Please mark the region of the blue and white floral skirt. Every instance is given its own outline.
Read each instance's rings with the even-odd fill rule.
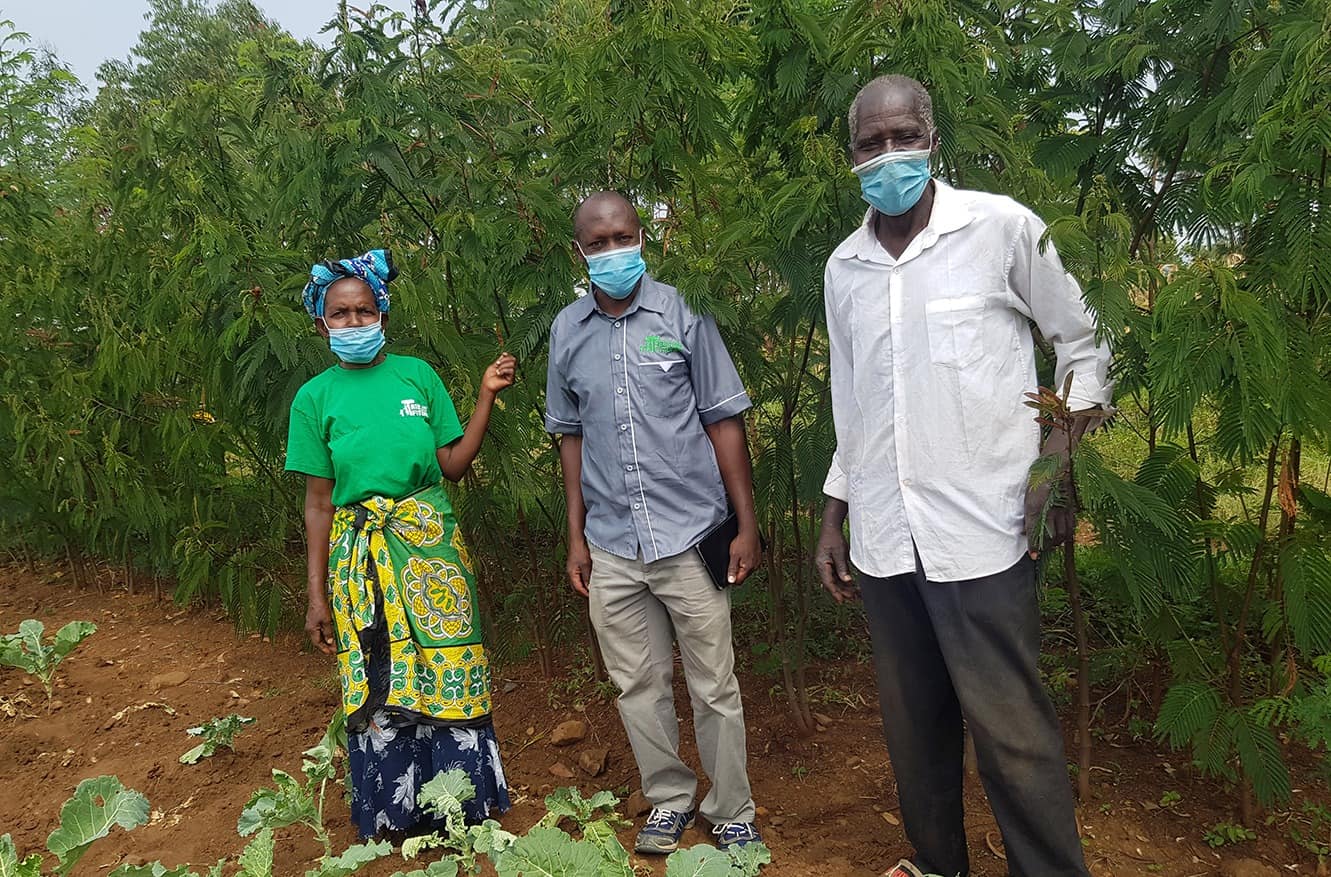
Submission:
[[[351,815],[361,837],[367,840],[384,832],[426,833],[444,828],[443,821],[421,812],[416,798],[420,787],[440,773],[454,769],[466,771],[477,791],[476,797],[462,805],[467,824],[477,824],[489,816],[503,814],[511,805],[492,721],[473,727],[453,727],[416,724],[394,727],[388,714],[376,710],[364,731],[348,733],[350,773],[353,788]]]

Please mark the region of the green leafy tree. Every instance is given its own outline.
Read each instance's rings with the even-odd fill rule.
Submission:
[[[474,471],[451,495],[477,567],[488,641],[500,661],[535,653],[547,675],[590,630],[584,605],[563,584],[563,500],[556,447],[541,426],[549,324],[585,282],[570,247],[572,206],[593,189],[619,188],[643,210],[651,270],[718,321],[756,406],[746,417],[768,561],[736,601],[737,629],[782,691],[795,730],[814,729],[808,661],[862,650],[855,615],[816,596],[806,557],[815,536],[822,481],[834,447],[820,278],[828,254],[864,216],[846,156],[846,109],[859,86],[880,72],[910,73],[931,89],[942,146],[938,174],[956,185],[1010,195],[1037,210],[1115,350],[1117,423],[1082,444],[1074,466],[1093,545],[1075,550],[1089,625],[1077,682],[1088,690],[1125,676],[1150,692],[1128,711],[1236,790],[1240,823],[1290,793],[1285,738],[1318,739],[1326,697],[1317,658],[1331,653],[1331,505],[1324,476],[1331,428],[1331,285],[1325,180],[1331,12],[1326,0],[980,3],[952,0],[882,3],[853,0],[512,0],[433,2],[425,15],[340,5],[325,49],[294,40],[243,0],[154,0],[136,50],[101,71],[105,87],[88,101],[59,64],[0,26],[0,331],[0,453],[14,462],[0,488],[0,543],[19,560],[64,559],[78,587],[96,586],[98,561],[124,568],[126,583],[224,607],[243,628],[271,630],[299,615],[302,578],[299,483],[281,472],[287,411],[298,386],[333,361],[296,302],[310,261],[388,245],[404,270],[393,291],[392,348],[434,364],[465,415],[481,367],[503,347],[523,362]],[[1052,384],[1047,349],[1038,360],[1043,385]]]

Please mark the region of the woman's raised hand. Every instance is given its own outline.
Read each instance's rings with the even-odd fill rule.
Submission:
[[[503,353],[487,367],[482,382],[482,391],[495,395],[514,384],[516,369],[516,360],[514,356],[508,353]]]
[[[482,380],[482,387],[483,391],[496,395],[514,384],[516,369],[516,359],[512,354],[504,352],[488,366]]]

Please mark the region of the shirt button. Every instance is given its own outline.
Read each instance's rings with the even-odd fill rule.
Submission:
[[[615,321],[614,326],[615,328],[619,328],[621,325],[621,321]]]
[[[894,268],[892,272],[893,276],[899,276],[901,272],[901,268]]]
[[[621,387],[617,387],[616,390],[617,394],[623,394],[625,388]]]
[[[633,465],[627,465],[626,467],[626,471],[632,472],[634,469]]]
[[[641,508],[641,506],[639,503],[635,503],[633,507],[636,511],[637,510]]]
[[[908,478],[902,480],[902,485],[908,487],[912,485],[912,480]]]
[[[621,360],[621,354],[614,354],[614,360],[617,361]]]
[[[627,424],[621,424],[620,427],[621,431],[626,431],[628,428]]]

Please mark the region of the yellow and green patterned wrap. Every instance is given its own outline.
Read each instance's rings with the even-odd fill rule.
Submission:
[[[330,535],[330,604],[336,627],[339,671],[345,712],[349,717],[368,704],[371,689],[360,634],[376,622],[375,579],[382,592],[391,668],[386,706],[440,721],[469,721],[488,715],[491,708],[489,665],[483,648],[473,569],[445,491],[436,485],[399,500],[376,496],[355,505],[336,509]],[[364,525],[356,529],[357,510],[363,507]]]

